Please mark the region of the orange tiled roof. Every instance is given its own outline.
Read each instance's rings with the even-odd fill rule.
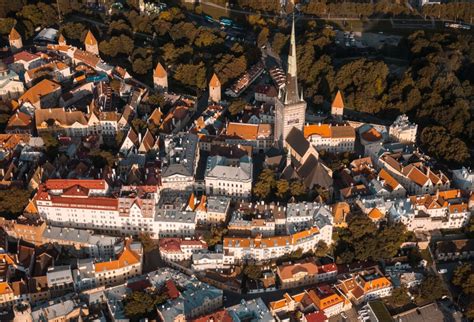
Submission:
[[[307,138],[313,135],[318,135],[326,138],[331,137],[331,128],[329,124],[322,124],[318,125],[308,125],[304,127],[304,134],[305,138]]]
[[[230,136],[237,137],[247,140],[255,140],[257,139],[258,131],[259,126],[256,124],[250,124],[240,123],[230,122],[227,127],[226,130],[226,135]]]
[[[25,101],[32,103],[32,104],[38,102],[42,97],[54,92],[60,89],[61,87],[60,85],[54,82],[47,79],[44,79],[32,87],[23,94],[18,100]]]
[[[4,295],[9,294],[14,292],[9,284],[10,283],[4,282],[0,282],[0,295]]]
[[[371,219],[376,221],[382,219],[384,215],[382,213],[378,208],[374,208],[368,213],[368,217]]]
[[[126,245],[123,251],[117,260],[105,262],[96,263],[95,268],[96,272],[108,271],[115,270],[129,266],[140,262],[140,256],[129,248],[129,245]]]
[[[158,63],[154,71],[154,77],[164,78],[167,77],[167,73],[166,71],[161,64],[162,63]]]
[[[26,127],[30,126],[32,122],[32,117],[27,114],[20,111],[18,111],[18,112],[11,116],[8,122],[7,127],[7,128],[14,127]]]
[[[21,39],[21,36],[15,28],[13,27],[9,35],[9,39],[12,40],[17,40]]]
[[[96,180],[92,179],[48,179],[45,184],[48,190],[65,189],[78,185],[85,188],[92,189],[105,189],[106,185],[106,181],[101,179]]]
[[[216,74],[214,73],[209,83],[209,86],[212,87],[220,87],[221,85],[221,84]]]
[[[253,247],[257,248],[264,247],[268,248],[271,247],[280,247],[285,246],[288,244],[297,244],[301,239],[306,238],[315,234],[319,233],[319,229],[316,227],[311,227],[313,228],[296,233],[292,235],[262,238],[257,237],[255,238],[249,238],[227,237],[224,238],[224,247],[233,247],[248,248],[253,243]]]
[[[407,176],[407,177],[418,185],[420,186],[424,186],[429,179],[426,175],[417,168],[414,166],[412,166]],[[411,165],[407,166],[410,167],[410,166]]]
[[[332,306],[336,305],[342,302],[345,302],[343,298],[337,294],[333,292],[327,296],[323,297],[323,296],[319,297],[315,291],[311,290],[309,293],[310,298],[319,309],[319,310],[323,310],[327,309]]]
[[[383,169],[379,172],[379,176],[385,183],[385,185],[389,187],[392,191],[396,189],[399,185],[399,182],[394,178],[384,169]]]
[[[96,39],[90,30],[89,30],[85,38],[85,41],[84,41],[86,45],[95,45],[97,44],[97,40]]]
[[[362,138],[367,141],[371,142],[375,142],[381,140],[382,136],[381,133],[374,128],[371,128],[371,129],[361,134]]]
[[[335,204],[334,204],[332,208],[332,213],[334,217],[334,222],[337,224],[343,223],[345,219],[345,215],[347,215],[350,211],[350,205],[346,202],[339,202]]]
[[[0,147],[2,147],[5,149],[12,149],[22,142],[27,143],[29,142],[30,136],[31,135],[25,134],[0,134]]]
[[[453,190],[441,191],[439,193],[439,197],[441,197],[447,200],[452,199],[454,199],[460,196],[460,190],[458,189],[451,189]]]
[[[391,282],[385,277],[384,278],[383,276],[378,278],[365,282],[363,286],[363,291],[364,289],[365,293],[378,289],[391,286]]]
[[[332,107],[339,108],[344,108],[344,103],[341,91],[339,89],[332,103]]]
[[[281,280],[285,280],[293,278],[295,274],[302,273],[306,273],[306,275],[314,275],[318,274],[318,266],[313,262],[302,262],[304,263],[299,263],[283,265],[278,266],[278,274]]]
[[[206,195],[202,195],[199,203],[195,210],[197,211],[201,211],[206,212],[207,210],[207,199]]]
[[[461,204],[453,204],[448,207],[450,213],[456,213],[467,212],[468,210],[468,205],[463,203]]]

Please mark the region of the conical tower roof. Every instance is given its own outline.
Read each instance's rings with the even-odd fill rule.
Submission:
[[[341,91],[339,89],[333,101],[331,106],[335,108],[344,108],[344,103]]]
[[[9,35],[9,39],[12,40],[16,40],[21,39],[21,36],[15,28],[13,27]]]
[[[299,93],[297,75],[297,65],[296,50],[296,46],[295,25],[294,16],[293,16],[291,36],[290,39],[290,52],[288,58],[287,82],[286,86],[285,99],[285,104],[290,104],[300,102],[301,99]]]
[[[85,41],[84,41],[86,45],[97,45],[97,41],[96,39],[90,30],[89,30],[86,36]]]
[[[158,63],[154,71],[154,77],[157,77],[162,78],[167,77],[167,73],[163,66],[162,67],[161,63]]]
[[[221,85],[221,84],[216,74],[214,73],[210,81],[209,86],[212,87],[220,87]]]

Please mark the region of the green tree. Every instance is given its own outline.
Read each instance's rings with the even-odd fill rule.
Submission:
[[[212,226],[210,230],[205,232],[205,233],[203,237],[204,241],[207,243],[209,247],[211,247],[222,243],[223,236],[227,233],[227,229],[223,227],[217,226]]]
[[[303,182],[295,180],[290,183],[290,195],[296,198],[300,197],[306,194],[307,190],[306,187]]]
[[[434,157],[458,164],[464,164],[470,157],[469,151],[465,143],[459,139],[451,136],[445,128],[441,126],[429,126],[424,128],[421,134],[421,144],[427,148],[427,153]]]
[[[71,22],[67,22],[61,26],[60,31],[63,35],[65,38],[70,39],[78,41],[82,41],[82,39],[84,39],[88,29],[81,23],[77,22],[78,23]]]
[[[288,181],[284,179],[281,179],[276,182],[276,196],[281,199],[286,199],[287,196],[290,188],[289,182]]]
[[[52,159],[56,158],[58,153],[59,147],[59,142],[56,137],[53,136],[49,133],[45,133],[41,135],[41,137],[44,143],[46,149],[46,153],[49,158]]]
[[[259,198],[264,199],[269,197],[276,183],[275,174],[271,169],[264,169],[259,176],[259,178],[257,182],[254,187],[254,194]]]
[[[254,265],[246,265],[243,271],[244,275],[251,279],[256,280],[262,277],[262,271],[260,266]]]
[[[465,264],[458,265],[455,269],[453,274],[452,281],[453,285],[459,286],[462,287],[467,281],[469,277],[472,273],[473,272],[471,264],[463,263]]]
[[[11,18],[2,18],[4,19],[0,19],[0,34],[5,35],[10,33],[12,29],[16,22],[15,19]]]
[[[196,64],[181,64],[177,67],[173,77],[184,85],[202,90],[207,87],[206,68],[203,62]]]
[[[446,291],[443,285],[443,283],[438,276],[432,275],[430,275],[422,282],[419,288],[419,294],[420,296],[423,300],[432,301],[436,300],[440,298],[444,295],[445,295]]]
[[[152,68],[152,62],[151,57],[149,58],[144,58],[146,59],[141,58],[137,58],[133,61],[132,66],[133,72],[140,75],[144,75],[148,73]]]
[[[275,53],[279,55],[284,47],[285,47],[288,41],[288,35],[278,32],[273,36],[273,40],[271,44],[272,45],[272,49]]]
[[[233,101],[228,108],[231,115],[236,115],[242,112],[244,109],[247,103],[243,100],[239,99],[240,100]]]
[[[315,249],[314,251],[314,255],[318,257],[323,257],[327,255],[329,251],[330,250],[328,246],[324,241],[320,240],[317,244]]]
[[[150,294],[146,292],[142,291],[134,291],[124,299],[124,309],[125,315],[129,318],[134,320],[138,320],[146,317],[151,314],[156,310],[155,306],[166,301],[167,297],[164,293],[156,295],[157,294]]]
[[[27,20],[31,21],[34,27],[46,27],[54,24],[57,19],[58,14],[55,8],[51,5],[46,4],[42,2],[38,2],[37,4],[33,4],[24,6],[21,11],[17,13],[17,16]]]
[[[145,253],[148,253],[158,248],[158,246],[156,242],[152,239],[149,233],[140,233],[138,237],[142,245]]]
[[[396,287],[392,292],[392,294],[390,298],[390,301],[393,305],[398,306],[402,306],[406,305],[411,302],[410,301],[410,297],[408,295],[408,290],[404,287]]]
[[[21,214],[25,208],[29,201],[30,191],[23,189],[10,187],[8,190],[0,190],[0,216],[6,218],[13,218]]]
[[[113,167],[115,163],[118,159],[117,156],[108,151],[100,149],[94,149],[89,152],[89,156],[95,168],[101,169],[102,168],[106,166]]]

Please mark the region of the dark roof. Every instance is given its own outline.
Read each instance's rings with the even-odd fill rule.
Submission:
[[[310,147],[310,143],[306,140],[302,131],[294,127],[293,127],[289,133],[288,134],[285,140],[289,147],[295,151],[301,156],[303,156],[309,148]]]
[[[333,184],[333,180],[327,169],[318,161],[314,155],[310,155],[303,165],[298,169],[298,173],[301,179],[303,179],[305,184],[309,189],[316,185],[327,189],[331,188]]]

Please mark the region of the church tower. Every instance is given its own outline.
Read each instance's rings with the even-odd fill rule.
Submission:
[[[298,86],[297,73],[296,45],[295,34],[295,27],[294,16],[293,18],[290,42],[290,52],[288,58],[287,81],[285,91],[276,103],[276,110],[274,132],[275,141],[279,142],[281,146],[289,132],[294,127],[302,131],[305,123],[305,119],[306,103],[300,94]]]
[[[22,49],[23,45],[21,36],[15,28],[13,27],[9,35],[9,41],[10,47],[12,52],[16,52]]]
[[[154,87],[157,90],[163,92],[167,91],[168,87],[168,76],[166,71],[162,65],[158,62],[153,75]]]
[[[98,43],[96,39],[90,30],[89,30],[84,41],[86,51],[94,54],[98,56],[99,56],[99,50]]]
[[[209,83],[209,101],[213,102],[218,103],[221,101],[221,85],[220,81],[215,73],[214,73]]]

